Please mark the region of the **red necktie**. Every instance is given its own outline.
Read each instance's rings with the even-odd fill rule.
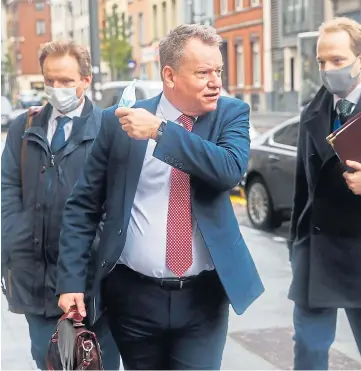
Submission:
[[[179,277],[183,276],[192,264],[193,260],[192,253],[192,219],[191,210],[190,187],[190,179],[189,175],[173,167],[171,173],[170,190],[167,225],[167,238],[166,259],[167,267]],[[183,114],[177,120],[184,125],[185,130],[192,131],[193,119]]]

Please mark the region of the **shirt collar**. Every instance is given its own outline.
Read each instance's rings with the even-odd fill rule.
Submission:
[[[356,106],[361,98],[361,82],[360,84],[356,86],[356,87],[345,99],[354,104]],[[338,101],[342,99],[336,95],[334,95],[334,108],[335,108]]]
[[[183,113],[170,103],[163,93],[161,96],[159,104],[160,110],[162,115],[165,120],[170,120],[168,121],[176,122],[178,119]],[[194,122],[196,121],[198,117],[192,117],[194,118]]]
[[[74,117],[80,117],[85,103],[85,99],[83,99],[83,102],[74,110],[69,112],[65,115],[61,113],[54,107],[52,109],[52,113],[50,118],[50,122],[51,122],[55,121],[58,117],[63,116],[68,116],[72,121]]]

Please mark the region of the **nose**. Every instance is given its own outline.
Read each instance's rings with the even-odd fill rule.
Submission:
[[[213,74],[211,79],[208,82],[208,87],[211,88],[215,89],[216,88],[221,88],[222,84],[222,82],[221,77],[216,75],[217,74]]]
[[[62,86],[62,84],[58,81],[55,80],[53,83],[53,87],[56,88],[61,88]]]

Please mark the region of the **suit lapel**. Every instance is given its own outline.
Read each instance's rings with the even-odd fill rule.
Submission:
[[[318,153],[323,165],[335,154],[332,148],[327,142],[326,138],[330,133],[330,127],[332,118],[333,106],[333,97],[325,88],[321,88],[320,92],[316,96],[312,103],[308,108],[306,113],[309,118],[307,118],[304,124],[312,139],[315,145],[315,148]]]
[[[130,213],[131,209],[134,199],[142,168],[147,147],[148,140],[140,140],[130,139],[129,150],[129,164],[127,168],[125,195],[124,209],[125,213]],[[156,97],[149,100],[139,102],[135,104],[134,108],[143,108],[147,110],[151,113],[155,115],[157,110],[161,95]],[[127,224],[128,220],[125,221]],[[128,214],[126,214],[128,219]]]

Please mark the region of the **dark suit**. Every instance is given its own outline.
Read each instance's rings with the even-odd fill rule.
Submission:
[[[219,101],[217,110],[200,117],[193,127],[193,133],[188,132],[173,122],[168,121],[161,139],[157,145],[153,155],[160,160],[191,174],[191,193],[192,211],[214,263],[217,273],[215,280],[215,297],[220,299],[216,287],[219,280],[236,312],[241,315],[264,290],[255,266],[243,239],[229,197],[229,190],[239,183],[247,167],[249,148],[248,122],[249,118],[249,107],[241,101],[222,97]],[[91,319],[95,320],[99,316],[101,283],[103,279],[109,276],[123,250],[127,233],[128,224],[147,145],[147,141],[130,139],[120,127],[119,121],[114,113],[116,106],[104,111],[102,126],[84,170],[65,207],[64,220],[60,244],[59,269],[57,290],[58,294],[69,292],[83,292],[85,287],[85,269],[87,262],[87,256],[103,204],[107,215],[97,257],[97,268],[93,288],[94,301],[93,307],[89,308]],[[160,98],[160,96],[153,99],[136,103],[136,107],[144,108],[155,114]],[[188,353],[199,351],[212,360],[213,353],[206,355],[207,341],[191,344]],[[221,352],[217,352],[217,358],[210,366],[201,362],[188,365],[193,368],[219,367]],[[226,333],[225,325],[226,321],[222,320],[221,332]],[[179,311],[178,316],[188,316],[184,311]],[[127,287],[125,279],[118,287]],[[207,338],[207,333],[202,333],[199,337]],[[162,320],[166,321],[169,316],[162,315]],[[210,298],[212,290],[207,290]],[[116,320],[111,317],[111,323]],[[137,339],[134,333],[133,340]]]
[[[334,340],[336,320],[336,308],[346,308],[359,348],[361,346],[361,197],[353,194],[348,188],[342,175],[345,170],[344,166],[339,160],[325,138],[330,134],[336,114],[333,107],[333,96],[322,88],[301,116],[297,161],[296,184],[289,245],[293,277],[289,297],[296,303],[295,316],[296,343],[295,354],[295,368],[303,367],[309,369],[320,367],[327,368],[328,350]],[[321,339],[313,340],[313,334],[318,327]],[[354,110],[353,115],[361,111],[361,99]],[[316,347],[316,342],[321,343],[317,351],[311,348]],[[307,326],[311,326],[314,330],[308,331]]]
[[[40,369],[46,369],[46,357],[49,341],[56,328],[57,321],[62,313],[58,305],[58,299],[55,294],[57,269],[58,247],[61,221],[64,205],[77,179],[101,124],[102,110],[94,107],[86,97],[81,117],[74,117],[71,135],[62,148],[53,154],[47,139],[48,124],[53,108],[49,103],[42,109],[41,113],[33,118],[32,126],[24,132],[27,119],[27,112],[16,118],[10,127],[2,157],[1,200],[2,247],[1,252],[2,276],[6,283],[6,295],[10,310],[19,313],[25,313],[29,326],[33,357]],[[97,335],[106,357],[104,364],[105,369],[119,369],[120,358],[104,317],[92,328]],[[26,140],[26,152],[22,152],[23,140]],[[94,249],[98,246],[94,240]]]

